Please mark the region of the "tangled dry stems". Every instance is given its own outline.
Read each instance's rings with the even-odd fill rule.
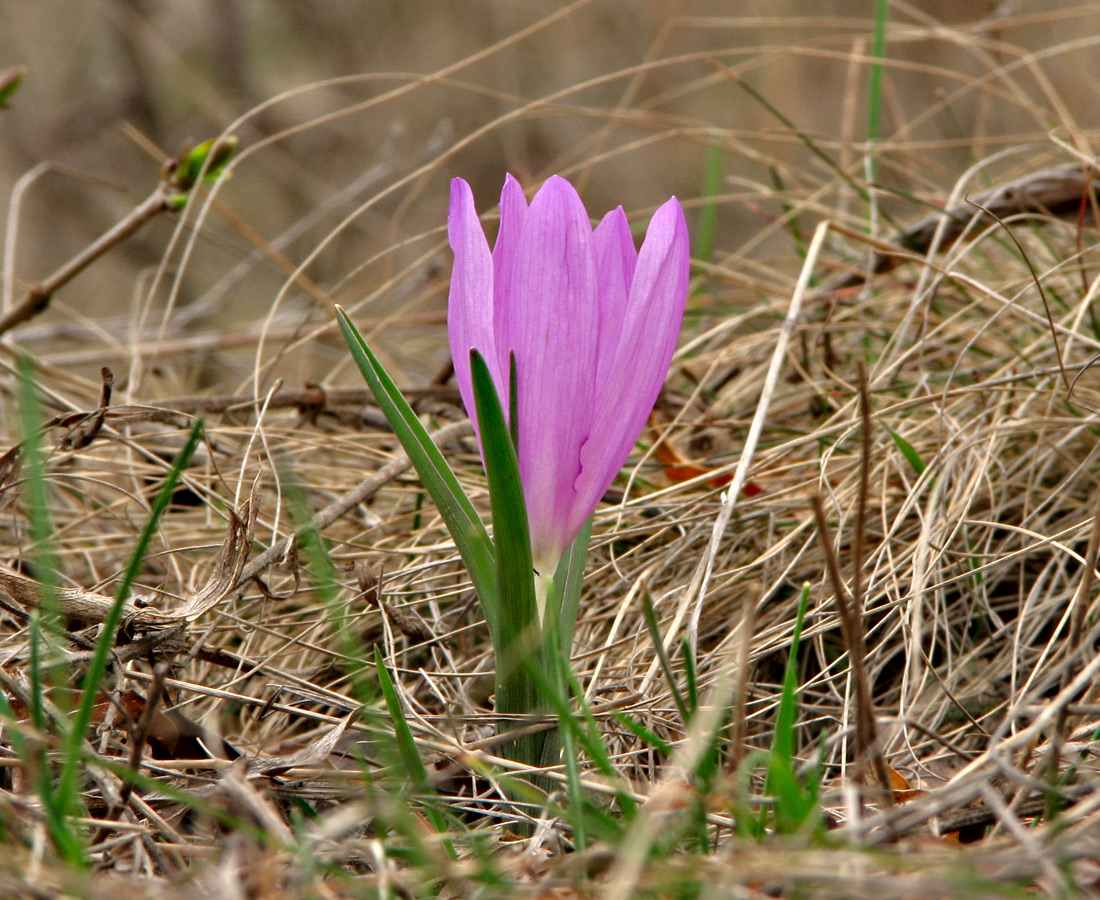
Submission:
[[[736,202],[781,211],[744,247],[701,264],[684,339],[650,430],[598,517],[573,662],[625,788],[645,804],[631,843],[565,855],[545,826],[520,849],[499,849],[501,871],[547,890],[607,883],[658,892],[691,872],[714,897],[813,884],[820,896],[933,896],[1023,882],[1052,893],[1095,883],[1100,805],[1093,760],[1100,701],[1096,694],[1095,521],[1100,328],[1092,315],[1098,225],[1089,169],[1055,151],[995,168],[995,182],[1029,185],[993,217],[964,203],[971,180],[927,192],[955,213],[892,243],[865,239],[863,218],[845,215],[845,180],[777,163],[787,187],[739,181]],[[542,811],[517,807],[482,774],[495,749],[488,639],[454,548],[396,445],[350,375],[327,309],[282,302],[305,284],[295,269],[257,336],[203,330],[194,310],[172,339],[137,332],[128,350],[130,404],[110,408],[90,443],[70,439],[97,405],[100,386],[65,369],[82,359],[55,325],[39,371],[46,408],[62,417],[48,431],[54,548],[66,588],[110,595],[192,414],[206,414],[205,442],[143,568],[141,589],[163,613],[183,608],[225,563],[217,548],[255,477],[262,478],[253,562],[216,608],[170,634],[145,623],[143,655],[119,653],[109,686],[115,695],[90,743],[100,755],[124,759],[152,684],[160,677],[168,720],[149,725],[162,749],[144,754],[143,770],[266,832],[270,845],[167,796],[139,790],[120,806],[118,778],[93,766],[84,785],[95,866],[159,896],[195,896],[177,885],[182,874],[267,895],[308,877],[284,847],[295,844],[379,888],[415,891],[424,875],[399,870],[366,822],[387,822],[394,797],[365,789],[356,755],[378,763],[378,740],[349,679],[369,647],[382,646],[437,787],[473,828],[504,842],[503,823]],[[733,718],[747,749],[769,747],[801,585],[811,596],[800,672],[798,754],[809,761],[822,747],[824,804],[845,849],[746,843],[733,835],[728,805],[710,809],[716,853],[646,860],[643,852],[692,791],[675,765],[694,749],[644,623],[642,597],[650,595],[681,686],[690,647],[705,703],[748,686]],[[477,503],[487,508],[477,452],[450,387],[432,377],[442,370],[437,245],[373,285],[362,319],[398,379],[417,388],[417,410],[447,433],[446,454]],[[854,744],[857,719],[849,656],[811,505],[823,497],[833,552],[848,590],[861,554],[860,598],[880,752],[906,788],[893,806],[870,788]],[[201,348],[254,377],[235,405],[154,387],[148,358]],[[771,394],[761,392],[804,260],[759,250],[821,218],[833,225]],[[29,848],[12,861],[13,893],[51,875],[42,863],[43,822],[20,765],[12,755],[3,800]],[[762,402],[765,426],[702,595],[683,602]],[[709,138],[750,155],[738,135],[663,115],[660,97],[631,108],[630,122],[664,137]],[[1,497],[7,565],[22,567],[33,554],[17,472],[8,469]],[[29,636],[17,603],[2,615],[6,689],[18,699]],[[327,592],[325,567],[287,538],[300,525],[299,503],[322,520],[338,589]],[[325,371],[321,385],[280,395],[276,378],[299,356]],[[869,373],[869,475],[862,479],[858,365]],[[450,892],[474,894],[475,862],[440,858]],[[679,750],[669,761],[624,728],[611,713],[626,713]],[[1066,777],[1069,808],[1051,817],[1042,794],[1052,771]],[[1064,204],[1035,200],[1054,172],[1079,182]],[[962,852],[937,835],[977,824],[990,832],[979,845]],[[635,151],[598,133],[583,148],[591,160]],[[670,447],[699,468],[685,481],[666,458]],[[293,818],[301,800],[321,814],[305,827]],[[687,94],[724,76],[711,72],[678,88]],[[594,792],[609,787],[590,766],[582,774]],[[899,132],[897,160],[920,150]],[[862,536],[856,533],[861,491],[867,495]],[[80,669],[81,641],[72,641],[69,664]],[[610,130],[627,113],[600,111]],[[732,772],[716,798],[737,793]],[[118,891],[107,879],[84,892]]]
[[[1057,297],[1057,351],[1038,289],[1000,226],[924,266],[914,261],[856,291],[819,293],[808,301],[750,471],[752,494],[740,497],[698,613],[669,632],[678,599],[705,547],[722,500],[719,481],[733,470],[771,358],[783,298],[769,294],[733,321],[705,313],[705,295],[647,441],[674,445],[699,463],[701,475],[677,484],[649,451],[625,473],[618,502],[600,509],[574,663],[622,775],[641,798],[668,778],[667,763],[614,722],[610,711],[627,712],[674,745],[687,737],[642,620],[640,594],[651,594],[676,666],[681,637],[696,646],[703,691],[736,661],[740,627],[751,626],[745,737],[750,747],[767,747],[800,584],[812,585],[800,695],[800,747],[806,759],[825,738],[825,802],[846,833],[872,844],[926,832],[932,814],[944,818],[980,800],[1004,834],[981,852],[1019,854],[1036,861],[1093,852],[1087,836],[1097,825],[1090,748],[1097,722],[1092,595],[1083,593],[1088,538],[1096,515],[1096,394],[1089,367],[1100,342],[1085,326],[1089,259],[1072,224],[1042,218],[1012,225],[1048,297]],[[199,792],[214,790],[286,833],[287,800],[296,797],[326,805],[359,797],[358,775],[346,772],[359,735],[341,635],[386,649],[427,759],[459,764],[448,784],[462,784],[462,753],[492,735],[486,635],[452,546],[415,480],[390,466],[393,479],[325,528],[340,586],[338,610],[321,604],[315,587],[323,575],[292,556],[270,561],[169,648],[168,706],[225,739],[249,760],[258,785],[244,781],[228,761],[147,760],[149,767]],[[348,429],[357,408],[332,406],[324,395],[321,408],[209,413],[205,454],[187,471],[187,493],[165,519],[143,575],[143,591],[167,612],[193,598],[209,575],[237,485],[263,475],[257,544],[273,546],[293,528],[281,484],[300,477],[309,508],[319,510],[401,454],[391,435],[372,425]],[[72,589],[111,593],[171,448],[184,435],[163,404],[143,417],[134,409],[110,413],[90,445],[50,453],[56,552]],[[929,793],[856,819],[842,789],[863,766],[853,753],[854,701],[834,598],[812,522],[810,497],[821,493],[848,584],[859,482],[860,428],[854,364],[869,366],[872,429],[863,583],[868,668],[885,757],[911,788]],[[1039,764],[1055,746],[1086,797],[1052,824],[1021,831],[1017,807],[1043,784]],[[461,427],[447,454],[475,499],[485,500],[476,447]],[[30,555],[17,484],[11,481],[5,525],[14,563]],[[146,695],[150,666],[138,657],[118,666],[113,687]],[[9,615],[5,639],[9,661],[25,660],[27,630]],[[434,422],[460,418],[452,396],[419,400]],[[172,825],[166,855],[180,866],[203,828],[185,838]],[[478,784],[466,807],[481,813],[504,802]],[[92,743],[109,752],[127,733],[118,719]],[[115,863],[119,824],[92,852]],[[69,403],[94,408],[94,397],[68,394]],[[285,771],[289,780],[263,781],[264,771]],[[48,432],[57,447],[73,425]],[[156,835],[148,820],[132,830]]]

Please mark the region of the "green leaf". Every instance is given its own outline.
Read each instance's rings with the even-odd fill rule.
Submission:
[[[913,446],[887,425],[887,430],[898,448],[918,477],[923,474],[926,467],[921,458]]]
[[[810,592],[809,584],[805,584],[802,590],[793,630],[791,646],[785,671],[774,735],[765,778],[764,793],[775,799],[774,812],[777,830],[781,833],[790,833],[798,829],[815,812],[817,791],[814,785],[805,788],[796,775],[794,763],[795,729],[798,706],[798,653]]]
[[[20,86],[27,70],[25,66],[17,66],[0,70],[0,109],[8,108],[10,99]]]
[[[551,649],[545,670],[534,657],[526,660],[526,668],[548,702],[551,710],[558,718],[560,730],[568,730],[599,771],[610,781],[622,783],[621,773],[612,761],[610,753],[604,743],[600,725],[585,698],[583,690],[572,667],[557,653]],[[616,795],[620,807],[629,822],[636,812],[636,805],[626,790],[619,790]],[[543,766],[557,765],[561,760],[547,757],[559,755],[562,742],[547,739],[546,748],[559,748],[552,754],[544,754]],[[581,715],[575,715],[568,702],[570,691],[576,699]],[[560,688],[556,682],[566,682]]]
[[[31,538],[30,555],[41,592],[40,608],[32,611],[29,626],[29,701],[31,721],[40,733],[46,733],[48,703],[50,688],[63,684],[67,670],[60,652],[62,628],[57,601],[59,563],[55,550],[55,531],[52,518],[53,507],[46,458],[41,445],[42,421],[34,365],[30,357],[21,354],[17,358],[19,400],[20,450],[24,483],[22,489],[27,503]],[[42,806],[47,831],[60,856],[74,869],[84,869],[84,850],[78,828],[73,819],[73,801],[55,788],[46,746],[24,746],[22,759]],[[62,721],[54,724],[64,734]]]
[[[492,515],[500,618],[495,631],[494,646],[496,661],[496,706],[499,713],[523,715],[535,709],[540,702],[537,687],[527,673],[523,660],[540,654],[542,642],[534,584],[534,572],[528,522],[516,448],[488,367],[480,353],[475,350],[470,353],[474,397],[488,483]],[[545,735],[536,733],[507,746],[505,754],[512,759],[537,766]]]
[[[650,747],[660,753],[670,756],[674,751],[672,745],[631,717],[621,712],[612,711],[611,715],[624,727]]]
[[[325,618],[334,638],[339,661],[347,679],[351,695],[365,706],[372,705],[379,693],[372,660],[368,661],[359,631],[348,627],[349,608],[344,600],[344,587],[340,584],[336,567],[331,556],[331,549],[325,537],[312,522],[313,512],[300,471],[289,456],[277,456],[272,461],[277,472],[284,505],[288,512],[297,538],[298,554],[310,574],[311,590],[327,613]]]
[[[704,181],[702,195],[706,202],[700,207],[696,237],[695,257],[706,264],[712,261],[714,243],[717,227],[717,205],[716,196],[720,193],[722,185],[722,175],[723,153],[719,147],[709,147],[707,153],[704,171]]]
[[[399,757],[407,779],[417,793],[427,796],[434,794],[434,787],[419,753],[397,692],[384,662],[380,648],[375,646],[374,655],[379,684],[388,710],[393,723]],[[447,830],[446,823],[440,811],[429,804],[425,809],[430,822],[437,832],[443,835]],[[446,840],[447,850],[452,857],[456,856],[453,846]]]
[[[558,599],[558,613],[557,624],[559,645],[568,658],[571,654],[572,644],[583,581],[592,527],[593,518],[591,516],[563,555],[553,579],[554,590]]]
[[[647,587],[643,587],[642,593],[644,618],[661,668],[685,729],[690,723],[692,716],[676,682],[675,676],[659,630],[659,625],[654,607]]]
[[[509,432],[518,456],[519,440],[518,386],[518,378],[514,352],[510,355],[509,378]]]
[[[343,309],[337,307],[338,321],[353,357],[399,441],[405,449],[423,484],[437,506],[448,530],[469,572],[491,631],[495,631],[499,618],[494,547],[476,512],[441,453],[380,363]]]
[[[162,518],[168,507],[182,475],[198,445],[203,430],[203,419],[195,420],[184,446],[174,460],[129,560],[128,566],[118,587],[114,601],[104,620],[94,651],[82,684],[81,702],[69,732],[65,758],[59,779],[57,793],[63,804],[70,804],[75,801],[75,783],[78,763],[81,759],[85,734],[91,721],[101,681],[105,675],[110,651],[115,642],[116,636],[130,591],[145,560],[146,554]]]
[[[870,67],[870,81],[868,91],[868,125],[867,129],[868,181],[872,184],[877,183],[877,160],[874,146],[879,137],[882,100],[882,79],[883,61],[885,54],[885,35],[889,13],[889,0],[876,0],[871,55],[873,61]]]
[[[802,589],[785,670],[779,708],[777,712],[775,730],[772,747],[772,754],[786,760],[792,759],[794,754],[794,733],[798,706],[797,667],[797,659],[804,619],[809,599],[809,585],[805,584]]]
[[[699,696],[694,656],[690,640],[685,636],[681,641],[681,655],[684,661],[685,673],[685,682],[687,693],[687,707],[693,717],[698,710],[699,704]]]

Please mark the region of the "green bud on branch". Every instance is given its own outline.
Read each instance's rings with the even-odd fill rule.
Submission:
[[[20,86],[27,71],[26,66],[17,66],[0,70],[0,109],[8,108],[10,98]]]
[[[177,158],[167,162],[162,173],[163,181],[172,190],[171,203],[175,209],[180,209],[187,203],[187,195],[197,183],[214,184],[225,174],[224,170],[236,152],[239,142],[235,135],[208,140],[190,148],[185,147]]]

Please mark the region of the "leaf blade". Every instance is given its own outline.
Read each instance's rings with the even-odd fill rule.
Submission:
[[[353,357],[387,419],[436,505],[470,574],[491,629],[498,619],[494,548],[485,528],[449,466],[389,376],[343,309],[337,306],[338,321]]]
[[[494,640],[497,674],[497,711],[508,714],[525,714],[535,709],[539,702],[539,691],[524,666],[524,659],[543,651],[534,584],[534,573],[528,517],[515,444],[486,361],[476,349],[470,353],[472,381],[491,503],[500,619]],[[535,765],[539,763],[544,734],[525,736],[509,746],[506,755],[513,759]]]

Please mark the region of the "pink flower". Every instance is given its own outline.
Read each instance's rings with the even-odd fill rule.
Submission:
[[[675,197],[668,200],[653,216],[640,252],[636,251],[623,208],[609,212],[594,230],[578,193],[563,177],[551,176],[528,205],[518,181],[508,175],[501,196],[499,234],[491,253],[467,182],[457,178],[452,182],[448,232],[455,259],[449,298],[448,329],[456,376],[466,410],[476,422],[469,353],[476,348],[485,359],[506,412],[509,408],[509,354],[515,354],[518,392],[518,454],[536,570],[548,577],[622,467],[639,436],[663,384],[675,348],[685,306],[689,271],[689,239],[683,211]]]

